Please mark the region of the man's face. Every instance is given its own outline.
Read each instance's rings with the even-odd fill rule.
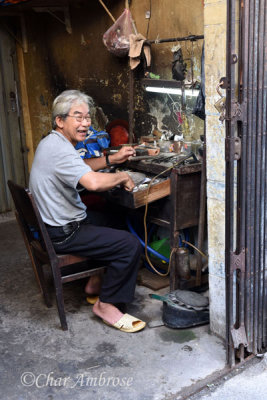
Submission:
[[[86,103],[78,104],[74,103],[71,108],[65,120],[59,117],[56,117],[57,129],[61,133],[75,146],[79,142],[84,141],[89,128],[91,124],[88,105]]]

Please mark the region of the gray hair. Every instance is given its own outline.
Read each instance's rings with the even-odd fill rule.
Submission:
[[[55,129],[57,128],[56,119],[58,116],[65,120],[73,104],[81,104],[83,103],[88,104],[88,108],[90,105],[91,99],[89,96],[82,92],[78,90],[66,90],[56,97],[53,103],[52,110],[52,128]]]

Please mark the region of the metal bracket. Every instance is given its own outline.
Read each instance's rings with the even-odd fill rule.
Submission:
[[[226,77],[222,77],[221,79],[220,77],[219,85],[221,89],[227,89],[228,87],[228,81]]]
[[[242,107],[237,101],[233,100],[231,104],[231,113],[230,120],[233,121],[237,120],[241,121],[243,116]]]
[[[233,64],[237,63],[238,59],[238,56],[236,54],[232,54],[231,57],[231,64]]]
[[[239,137],[235,137],[233,138],[226,138],[225,141],[225,158],[227,162],[230,162],[235,160],[239,160],[241,157],[241,140]]]
[[[230,260],[231,272],[233,272],[238,269],[242,272],[245,272],[245,249],[243,248],[241,252],[238,254],[233,253],[235,252],[230,252]]]
[[[247,337],[244,325],[242,325],[237,329],[233,328],[232,330],[231,328],[231,334],[234,346],[234,348],[238,349],[241,344],[245,346],[243,347],[247,347],[248,345]]]

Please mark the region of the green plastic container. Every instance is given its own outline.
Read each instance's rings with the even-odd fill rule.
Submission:
[[[151,242],[150,244],[149,242],[149,246],[156,251],[164,256],[164,257],[169,258],[170,256],[170,249],[169,238],[163,238],[163,239]]]

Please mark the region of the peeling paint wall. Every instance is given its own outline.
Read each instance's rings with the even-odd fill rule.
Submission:
[[[24,56],[31,121],[33,129],[34,147],[36,148],[43,134],[47,133],[51,128],[51,108],[53,99],[61,92],[66,89],[79,89],[87,93],[94,98],[96,104],[102,107],[104,112],[110,119],[119,118],[126,119],[128,96],[127,90],[128,80],[128,72],[127,59],[120,59],[110,54],[103,45],[102,38],[103,34],[108,28],[113,23],[99,3],[88,4],[78,2],[70,6],[72,34],[67,34],[64,24],[60,23],[52,16],[46,13],[36,13],[31,10],[25,11],[29,51]],[[122,8],[112,10],[115,17],[119,16]]]
[[[225,168],[224,149],[225,127],[219,120],[219,116],[213,104],[219,99],[216,87],[221,77],[225,76],[226,58],[226,0],[205,0],[204,17],[205,53],[206,105],[206,125],[207,147],[207,195],[208,217],[208,230],[209,272],[210,298],[210,316],[211,322],[210,326],[212,331],[223,338],[225,337],[225,266],[224,262],[225,240]]]

